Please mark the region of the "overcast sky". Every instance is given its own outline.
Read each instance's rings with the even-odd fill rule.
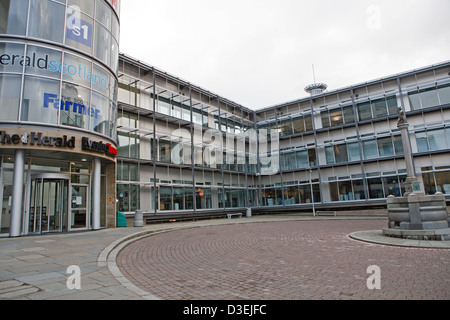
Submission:
[[[316,81],[326,83],[331,90],[450,60],[450,0],[280,0],[122,0],[121,15],[121,52],[252,109],[257,109],[305,97],[304,87],[314,82],[312,67],[314,65]]]

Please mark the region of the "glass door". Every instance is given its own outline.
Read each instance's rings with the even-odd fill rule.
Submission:
[[[71,189],[71,203],[70,218],[69,222],[70,228],[69,230],[74,230],[87,229],[88,225],[89,201],[88,195],[89,195],[89,185],[78,185],[72,184]]]
[[[31,182],[30,208],[29,215],[29,233],[38,233],[59,232],[63,232],[64,219],[67,219],[68,203],[68,187],[69,183],[68,179],[48,178],[41,177],[37,178],[33,178]]]

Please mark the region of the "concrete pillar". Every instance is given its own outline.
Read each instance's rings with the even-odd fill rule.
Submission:
[[[101,200],[102,202],[101,195],[101,163],[100,159],[95,159],[94,162],[93,176],[92,191],[92,197],[93,215],[92,219],[93,223],[92,230],[100,230],[101,212]]]
[[[24,174],[25,154],[25,150],[16,150],[15,157],[15,161],[13,177],[13,194],[11,210],[10,236],[11,237],[19,237],[21,232],[20,233],[21,226],[22,212],[23,196]]]

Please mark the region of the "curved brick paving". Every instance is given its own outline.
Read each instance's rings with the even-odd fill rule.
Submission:
[[[426,249],[393,247],[356,241],[346,236],[353,231],[382,229],[386,225],[386,221],[299,221],[241,224],[203,227],[173,231],[151,236],[133,243],[125,248],[117,257],[117,264],[124,275],[137,286],[162,299],[271,299],[450,299],[450,249]],[[372,265],[380,266],[381,273],[381,290],[371,290],[367,289],[367,268]]]

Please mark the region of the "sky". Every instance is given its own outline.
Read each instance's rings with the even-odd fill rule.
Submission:
[[[246,107],[255,110],[309,96],[303,89],[314,82],[327,83],[329,91],[450,60],[450,0],[276,0],[121,0],[121,26],[120,51],[130,56]]]

